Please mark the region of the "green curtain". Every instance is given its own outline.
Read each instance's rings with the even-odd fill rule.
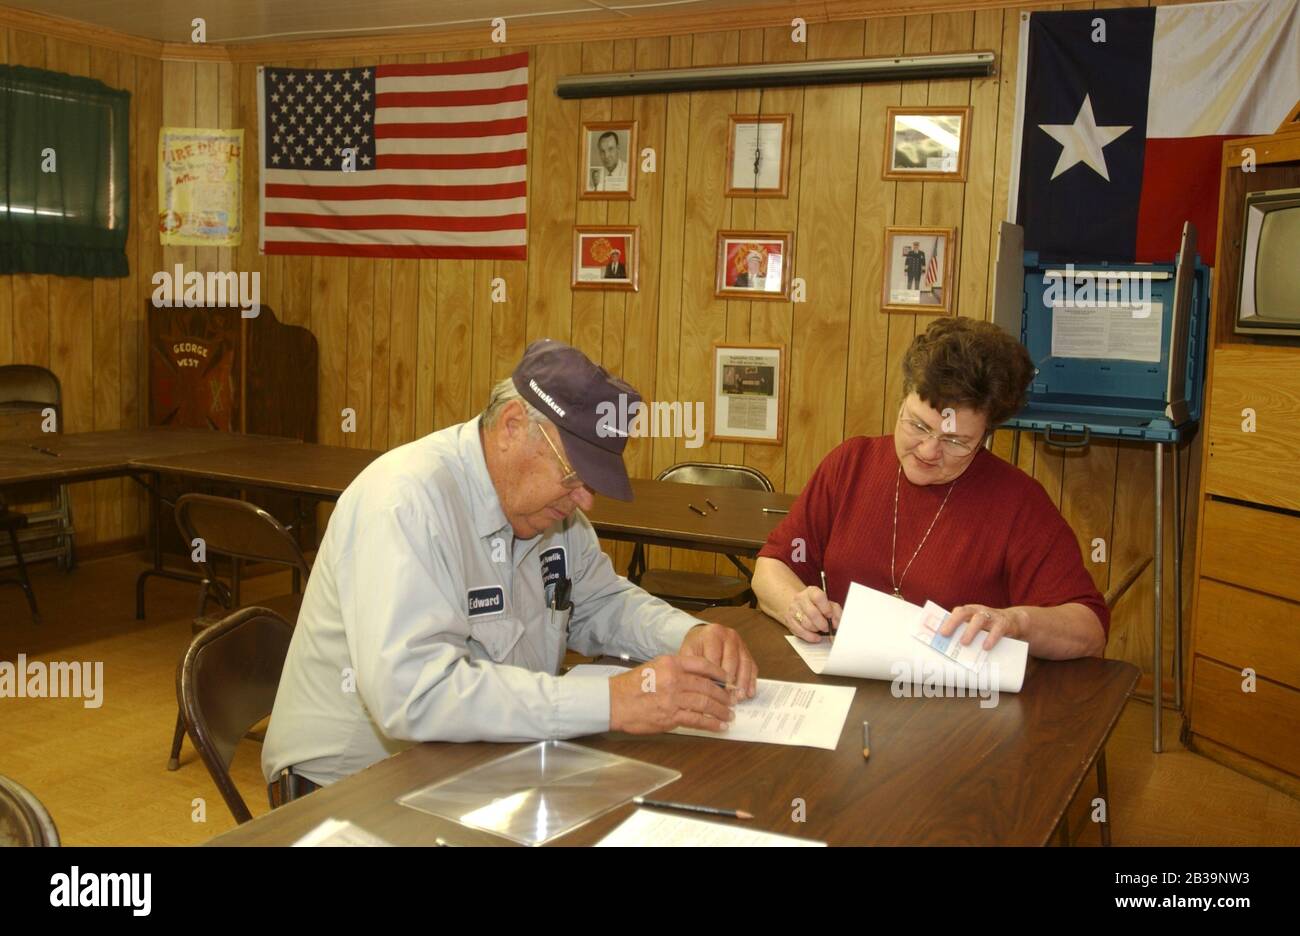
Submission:
[[[125,246],[129,220],[129,92],[110,88],[97,80],[18,66],[0,66],[0,175],[4,188],[0,209],[0,274],[24,272],[87,277],[123,277],[129,275]]]

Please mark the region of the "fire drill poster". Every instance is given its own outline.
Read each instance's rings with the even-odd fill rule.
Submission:
[[[159,135],[159,232],[162,245],[239,246],[242,238],[241,210],[243,130],[163,127]]]

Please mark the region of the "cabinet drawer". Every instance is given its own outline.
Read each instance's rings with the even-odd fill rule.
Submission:
[[[1300,601],[1300,517],[1247,507],[1210,499],[1205,506],[1205,526],[1203,532],[1202,575],[1295,601]]]
[[[1300,689],[1300,604],[1237,588],[1204,577],[1201,581],[1195,632],[1195,653],[1213,658],[1236,667],[1252,667],[1259,675]]]
[[[1295,467],[1300,461],[1300,438],[1295,430],[1300,423],[1300,350],[1294,348],[1255,346],[1216,348],[1208,424],[1208,452],[1206,492],[1300,511],[1300,485],[1296,482]],[[1242,432],[1243,410],[1249,408],[1255,412],[1255,431]]]
[[[1300,692],[1261,679],[1257,681],[1257,692],[1242,692],[1242,677],[1239,671],[1199,656],[1195,659],[1192,692],[1191,725],[1192,731],[1294,775],[1300,776]]]

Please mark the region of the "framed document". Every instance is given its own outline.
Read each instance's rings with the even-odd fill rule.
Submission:
[[[732,196],[787,197],[790,155],[792,114],[770,115],[731,115],[729,121],[727,171],[725,195]]]
[[[719,231],[717,245],[715,296],[732,299],[764,299],[785,300],[789,298],[792,263],[792,233],[785,232]]]
[[[783,345],[715,343],[713,350],[713,415],[709,438],[714,441],[734,441],[780,445],[783,437],[783,397],[785,393],[785,349]]]
[[[580,177],[579,190],[581,199],[630,200],[635,199],[637,128],[636,121],[584,122],[582,129],[579,163]]]
[[[636,291],[638,287],[639,259],[639,228],[634,226],[582,226],[574,228],[572,288]]]
[[[966,181],[969,156],[969,142],[972,108],[968,106],[937,107],[891,107],[887,108],[886,148],[882,174],[883,179],[906,180]]]
[[[953,311],[954,263],[957,230],[953,228],[889,226],[885,230],[885,249],[882,309],[927,314],[947,314]]]

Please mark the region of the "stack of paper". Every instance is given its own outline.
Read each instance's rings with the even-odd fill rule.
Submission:
[[[673,733],[740,741],[781,744],[835,750],[855,693],[855,688],[779,681],[759,678],[756,696],[735,705],[735,718],[725,731],[718,732],[678,727]],[[605,665],[585,664],[572,668],[566,676],[610,678],[626,671],[623,667]]]
[[[814,673],[905,682],[977,687],[1014,693],[1022,688],[1028,656],[1028,643],[1004,636],[987,654],[982,649],[983,636],[977,636],[969,647],[962,648],[957,640],[963,629],[947,639],[937,637],[937,626],[947,612],[932,603],[923,608],[883,592],[852,583],[834,640],[811,644],[791,635],[786,638]]]

